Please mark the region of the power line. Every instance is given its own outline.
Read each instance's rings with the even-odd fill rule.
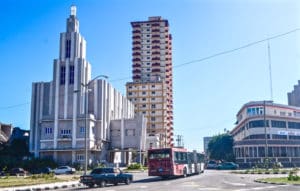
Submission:
[[[18,107],[30,104],[30,102],[25,102],[27,103],[23,103],[9,106],[1,107],[0,106],[0,110],[9,109]]]
[[[300,28],[296,28],[296,29],[283,33],[276,35],[275,35],[271,37],[256,41],[252,42],[247,44],[233,49],[227,50],[217,53],[214,54],[200,59],[191,61],[181,64],[175,66],[172,68],[177,68],[194,63],[199,62],[201,62],[215,57],[231,53],[239,50],[244,49],[257,44],[264,42],[281,37],[296,32],[300,30]]]

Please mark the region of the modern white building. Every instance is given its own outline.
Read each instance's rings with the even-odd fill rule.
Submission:
[[[260,163],[263,163],[265,158],[268,158],[272,163],[279,162],[281,163],[286,167],[300,166],[300,107],[291,106],[273,103],[272,101],[257,101],[255,102],[251,102],[244,104],[237,114],[237,120],[235,128],[231,131],[234,141],[234,153],[236,158],[236,162],[242,167],[246,167],[253,166]]]
[[[134,117],[134,105],[125,97],[110,85],[106,80],[100,79],[95,79],[91,80],[91,65],[86,59],[86,42],[79,32],[79,22],[76,16],[76,7],[72,6],[70,15],[66,23],[66,32],[60,33],[59,58],[54,60],[53,69],[53,81],[49,82],[41,82],[33,83],[32,88],[31,114],[30,135],[30,150],[36,157],[47,158],[51,158],[62,164],[81,163],[85,162],[85,140],[87,140],[88,160],[89,164],[95,162],[108,159],[107,158],[111,143],[111,133],[110,129],[111,121],[117,119],[128,119]],[[87,132],[87,138],[84,136]]]

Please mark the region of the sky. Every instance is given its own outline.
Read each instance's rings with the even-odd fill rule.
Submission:
[[[125,95],[125,83],[131,80],[132,38],[130,21],[146,21],[149,16],[161,16],[169,21],[172,36],[173,52],[174,131],[175,135],[182,135],[185,147],[191,150],[203,151],[203,137],[215,135],[234,128],[237,111],[248,101],[272,100],[276,103],[287,104],[287,92],[291,92],[300,79],[300,1],[294,0],[195,0],[79,0],[1,0],[0,5],[0,88],[0,122],[26,129],[30,129],[31,87],[33,82],[52,81],[53,60],[58,58],[59,48],[59,34],[65,31],[66,20],[70,13],[70,5],[77,5],[77,14],[80,24],[80,32],[87,41],[87,60],[92,64],[92,77],[102,74],[109,76],[109,82],[117,89]],[[265,41],[261,41],[290,31],[294,32]],[[258,42],[244,48],[238,49],[254,42]],[[268,43],[270,47],[270,58],[268,54]]]

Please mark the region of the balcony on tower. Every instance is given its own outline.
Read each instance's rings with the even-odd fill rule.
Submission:
[[[141,73],[141,70],[137,69],[135,69],[132,71],[134,74]]]
[[[135,63],[132,65],[135,69],[137,67],[141,67],[141,64],[139,63]]]
[[[160,24],[158,23],[153,23],[151,26],[153,27],[160,26]]]
[[[136,56],[140,56],[142,54],[139,52],[133,52],[133,54],[131,55]]]
[[[160,57],[154,57],[153,56],[152,61],[160,61]]]
[[[152,68],[152,72],[161,72],[161,70],[157,68],[154,68],[153,70]]]
[[[133,39],[141,39],[141,36],[140,35],[136,35],[131,38]]]
[[[136,46],[132,48],[133,51],[137,50],[141,50],[141,47],[140,46]]]
[[[138,61],[142,61],[141,60],[140,58],[135,58],[131,60],[134,62]]]
[[[154,34],[153,33],[152,38],[160,38],[160,35],[158,34]]]
[[[152,46],[152,50],[159,50],[160,48],[160,46],[156,45],[157,46]]]
[[[133,45],[138,45],[142,43],[139,41],[133,41]]]
[[[160,63],[155,62],[155,63],[152,64],[152,67],[160,67]]]
[[[152,42],[153,44],[156,43],[160,43],[160,40],[153,40]]]
[[[152,55],[155,56],[159,56],[160,54],[160,52],[159,51],[156,51],[152,52]]]
[[[160,29],[153,29],[152,32],[160,32]]]
[[[133,30],[132,32],[133,34],[140,33],[141,33],[141,30]]]
[[[134,75],[133,78],[134,80],[141,79],[141,76],[139,75]]]

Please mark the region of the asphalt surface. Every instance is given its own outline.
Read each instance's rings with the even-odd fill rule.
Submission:
[[[278,176],[276,177],[288,176],[286,175],[263,175],[241,174],[234,174],[229,171],[206,170],[204,174],[198,175],[190,176],[186,178],[176,178],[164,180],[158,177],[148,177],[146,172],[142,173],[133,173],[135,179],[133,183],[129,185],[120,184],[117,186],[110,185],[104,188],[90,188],[83,186],[75,188],[71,188],[61,189],[59,190],[86,190],[93,191],[97,190],[106,191],[148,191],[193,191],[197,190],[210,191],[255,191],[259,190],[266,191],[300,191],[300,186],[288,185],[281,185],[267,184],[254,182],[255,179],[260,178]]]

